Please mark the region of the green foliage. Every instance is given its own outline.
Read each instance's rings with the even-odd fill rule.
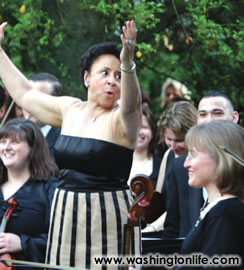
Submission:
[[[196,68],[194,69],[195,89],[204,92],[211,89],[222,91],[229,95],[233,101],[234,104],[242,114],[243,110],[242,103],[240,103],[240,98],[244,98],[243,91],[244,82],[242,74],[244,58],[243,59],[244,31],[243,24],[244,22],[242,14],[243,9],[243,5],[242,1],[235,1],[215,0],[209,1],[197,0],[186,8],[192,15],[192,20],[191,29],[193,37],[192,47],[190,58]]]
[[[121,28],[127,19],[135,19],[138,31],[136,53],[135,57],[140,84],[147,90],[153,102],[157,118],[161,114],[160,101],[161,85],[167,77],[172,77],[185,83],[192,92],[192,98],[197,104],[201,96],[209,90],[218,90],[224,92],[230,96],[235,106],[241,113],[243,118],[244,90],[243,64],[244,60],[244,0],[231,1],[225,0],[104,0],[21,0],[0,0],[0,21],[8,21],[4,46],[14,63],[27,75],[34,72],[46,71],[55,75],[64,83],[66,94],[75,95],[85,99],[85,94],[80,85],[79,71],[80,57],[90,45],[107,40],[112,40],[121,44],[120,39]]]
[[[43,9],[43,1],[39,0],[26,0],[22,2],[18,1],[9,1],[1,0],[1,21],[7,21],[8,25],[6,28],[5,42],[4,40],[5,49],[15,64],[27,75],[36,71],[46,70],[43,68],[48,65],[58,67],[63,65],[57,62],[53,53],[62,43],[64,35],[63,30],[63,26],[59,26],[53,19],[49,17],[47,11]]]

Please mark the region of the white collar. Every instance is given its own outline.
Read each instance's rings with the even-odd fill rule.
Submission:
[[[47,136],[49,132],[52,127],[53,126],[48,125],[44,125],[46,126],[41,127],[41,131],[44,137],[46,137]]]

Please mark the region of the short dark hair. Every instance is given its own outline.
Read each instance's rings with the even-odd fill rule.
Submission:
[[[90,71],[91,67],[97,58],[102,55],[107,54],[113,55],[119,59],[120,61],[120,50],[117,45],[113,42],[105,42],[97,44],[96,44],[90,47],[83,55],[81,59],[80,70],[81,82],[86,90],[87,90],[87,88],[84,83],[84,77],[85,71]]]
[[[229,103],[229,106],[230,104],[232,110],[234,111],[234,107],[232,102],[228,95],[224,93],[217,91],[210,90],[212,91],[208,91],[202,98],[203,100],[203,98],[214,97],[222,97],[226,99]]]
[[[46,141],[38,126],[31,121],[23,118],[15,118],[8,121],[0,130],[0,138],[14,138],[16,137],[22,139],[27,142],[31,149],[29,157],[29,166],[30,176],[32,180],[45,180],[51,177],[57,177],[59,173],[59,170],[56,164],[52,161],[47,142]],[[0,184],[1,184],[7,181],[7,169],[3,163],[0,159]]]
[[[5,101],[5,91],[3,87],[2,87],[0,83],[0,108],[4,105]]]
[[[32,74],[29,78],[29,80],[36,81],[46,81],[51,83],[53,87],[53,90],[52,95],[55,96],[61,96],[63,92],[63,87],[58,78],[51,74],[45,72],[41,72],[41,73]]]
[[[148,105],[149,104],[142,104],[142,114],[146,117],[152,132],[152,138],[150,142],[149,141],[148,150],[148,155],[149,157],[155,154],[156,149],[158,145],[157,136],[157,124],[156,120],[152,111]]]

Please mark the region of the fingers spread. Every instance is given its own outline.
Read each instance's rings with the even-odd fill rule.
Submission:
[[[124,36],[126,40],[130,40],[135,42],[136,38],[136,30],[135,23],[132,19],[132,21],[127,21],[125,25],[124,27],[123,25],[122,31],[123,29]]]

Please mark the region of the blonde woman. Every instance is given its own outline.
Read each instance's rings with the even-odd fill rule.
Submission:
[[[243,179],[244,171],[243,163],[244,157],[244,130],[238,125],[230,121],[222,120],[217,120],[208,123],[200,124],[190,129],[186,136],[186,142],[189,152],[184,164],[188,170],[189,178],[189,185],[196,188],[200,188],[205,187],[208,194],[208,204],[201,211],[200,216],[195,225],[186,237],[183,243],[181,253],[183,254],[200,253],[211,257],[215,255],[224,255],[239,256],[242,260],[242,266],[234,269],[243,269],[244,251],[243,245],[244,225],[244,183]],[[205,269],[203,264],[199,269]],[[185,266],[184,269],[189,269]]]
[[[190,100],[191,98],[191,92],[183,83],[171,78],[167,78],[165,82],[163,84],[161,90],[161,107],[163,108],[175,97],[183,98],[187,100]]]

